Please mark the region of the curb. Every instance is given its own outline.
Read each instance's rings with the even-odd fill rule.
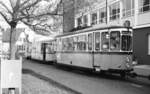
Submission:
[[[72,89],[73,88],[70,88],[58,82],[54,81],[54,80],[49,78],[34,71],[29,69],[24,69],[23,67],[22,73],[25,74],[29,74],[40,79],[45,81],[53,85],[53,86],[57,86],[59,88],[63,89],[67,91],[73,92],[75,94],[82,94],[82,93]]]

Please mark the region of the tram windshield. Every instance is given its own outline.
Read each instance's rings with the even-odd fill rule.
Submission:
[[[119,50],[120,50],[120,31],[112,31],[110,34],[110,50],[113,50],[111,51],[115,50],[114,51]]]
[[[124,51],[131,51],[132,49],[132,37],[129,35],[122,35],[122,45],[121,49]]]

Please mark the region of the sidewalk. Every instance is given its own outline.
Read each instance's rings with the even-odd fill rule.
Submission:
[[[47,82],[37,78],[28,74],[24,74],[22,77],[23,82],[22,83],[22,94],[76,94],[69,91],[67,91],[57,87],[58,86],[55,86]]]
[[[139,66],[135,66],[134,69],[133,73],[136,73],[137,77],[132,79],[134,80],[135,78],[135,81],[139,81],[141,83],[145,83],[150,85],[150,79],[148,78],[150,75],[150,65],[137,65]]]

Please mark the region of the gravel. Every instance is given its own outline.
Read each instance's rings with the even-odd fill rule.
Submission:
[[[24,76],[23,74],[22,81],[22,94],[75,94],[69,91],[64,90],[55,86],[50,84],[50,83],[47,82],[37,78],[31,75],[27,74],[25,74]]]

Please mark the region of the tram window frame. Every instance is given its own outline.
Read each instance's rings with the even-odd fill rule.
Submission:
[[[102,32],[101,35],[101,50],[104,51],[109,51],[110,47],[110,36],[109,31],[104,31],[106,32]],[[103,35],[103,33],[108,33],[108,37],[107,35]],[[107,38],[107,42],[106,40]],[[105,36],[105,37],[104,38],[104,36]],[[105,45],[104,46],[104,44],[105,44]]]
[[[95,51],[100,51],[101,47],[100,45],[101,43],[101,39],[100,41],[101,36],[100,32],[96,32],[94,33],[95,37]]]
[[[62,46],[63,44],[62,49],[62,51],[67,51],[68,46],[67,48],[68,44],[67,43],[67,38],[63,38],[62,41]]]
[[[62,43],[61,39],[57,39],[59,38],[55,39],[57,40],[56,49],[56,51],[61,51],[62,49],[62,45],[61,41]],[[59,46],[58,47],[58,45],[59,45]]]
[[[113,51],[120,51],[121,47],[121,35],[120,31],[116,31],[118,30],[114,31],[111,31],[110,34],[110,50]],[[114,33],[114,34],[113,35],[113,33]]]
[[[90,33],[88,35],[88,51],[92,51],[93,49],[93,35],[94,34]]]
[[[132,42],[132,36],[128,34],[124,34],[121,36],[121,49],[122,51],[132,51],[132,44],[133,42]],[[123,39],[123,36],[127,36],[131,38],[129,39],[130,40],[130,43],[126,43],[127,44],[127,46],[125,46],[125,48],[123,46],[124,43],[123,42],[124,39]],[[128,45],[129,45],[129,46]],[[127,46],[128,46],[128,47]]]
[[[78,36],[74,36],[73,39],[73,49],[74,51],[78,51]]]
[[[150,34],[148,34],[148,55],[150,55]]]
[[[65,38],[67,39],[67,51],[73,51],[73,41],[72,37]]]
[[[79,35],[78,38],[78,40],[77,47],[79,51],[86,51],[86,47],[87,49],[86,45],[87,41],[86,43],[87,38],[86,40],[86,35],[84,33],[83,35]]]

